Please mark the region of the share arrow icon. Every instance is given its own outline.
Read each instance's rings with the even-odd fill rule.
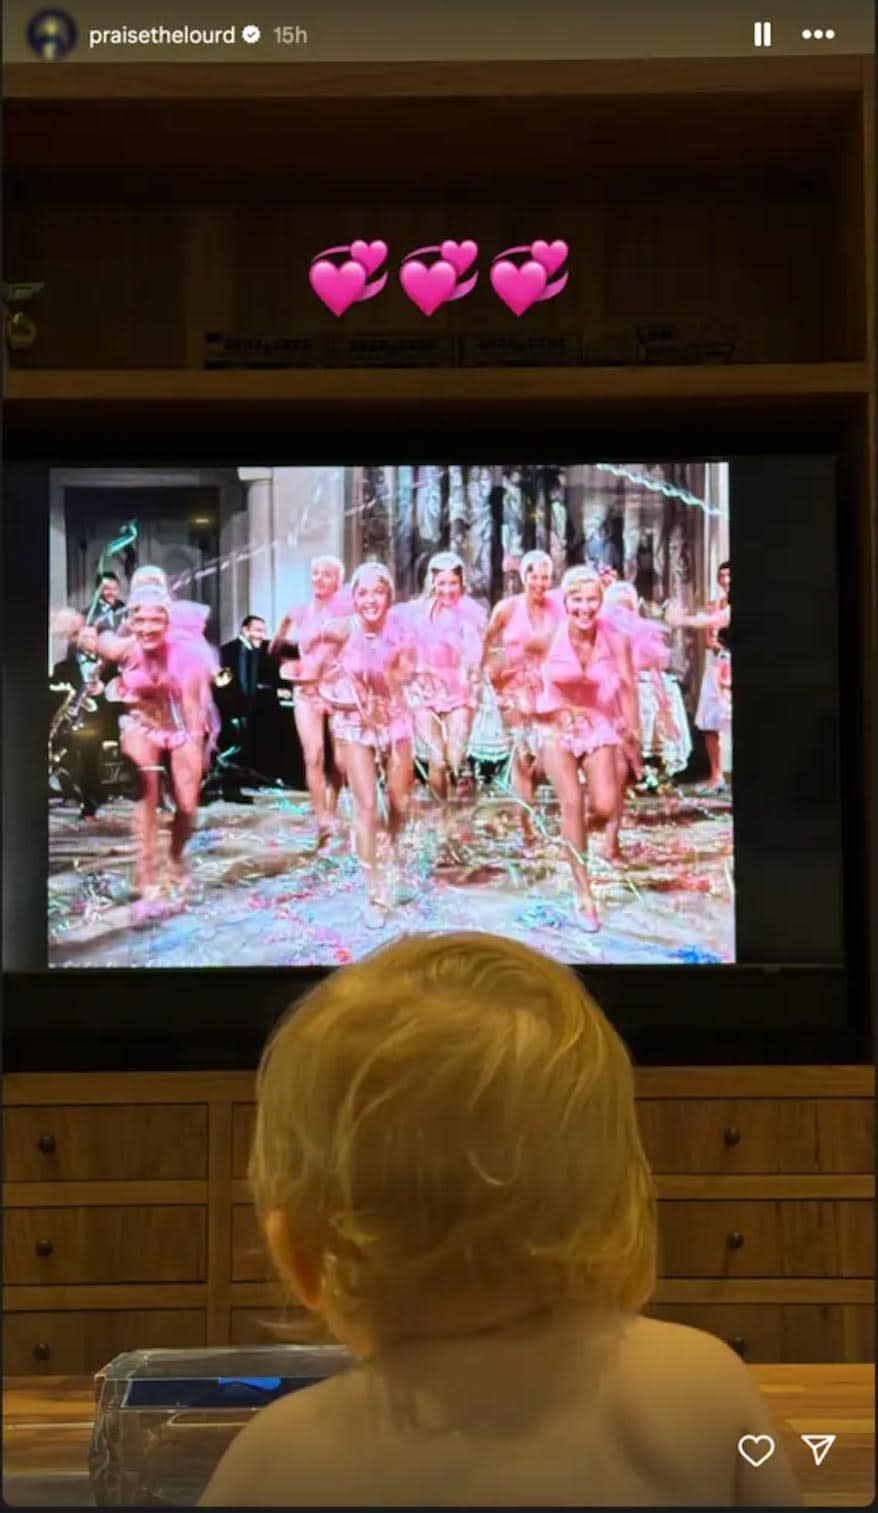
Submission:
[[[804,1434],[799,1436],[811,1451],[816,1465],[820,1466],[835,1442],[837,1436],[833,1434]]]

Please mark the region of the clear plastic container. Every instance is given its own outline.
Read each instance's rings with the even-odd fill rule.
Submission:
[[[89,1455],[89,1470],[97,1506],[195,1506],[228,1444],[261,1407],[288,1392],[300,1390],[349,1367],[352,1358],[341,1346],[274,1346],[204,1350],[146,1350],[121,1354],[95,1376],[96,1415]]]

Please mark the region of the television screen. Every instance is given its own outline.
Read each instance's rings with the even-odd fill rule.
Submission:
[[[48,964],[53,968],[332,967],[355,959],[397,933],[475,929],[511,935],[568,963],[604,965],[838,964],[843,961],[838,604],[832,460],[682,460],[519,465],[466,464],[53,470],[50,487],[49,580]]]

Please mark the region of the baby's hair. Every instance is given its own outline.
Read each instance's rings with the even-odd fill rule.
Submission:
[[[600,576],[596,569],[589,565],[577,565],[568,569],[563,576],[561,584],[562,596],[566,599],[567,595],[582,584],[588,583],[597,585],[603,596],[604,588]]]
[[[281,1210],[293,1241],[320,1261],[336,1310],[386,1335],[448,1289],[518,1285],[547,1304],[577,1301],[628,1311],[640,1307],[653,1290],[655,1270],[655,1217],[651,1178],[637,1131],[631,1066],[623,1042],[570,970],[516,942],[481,933],[404,937],[318,984],[278,1028],[263,1055],[249,1174],[259,1215]]]

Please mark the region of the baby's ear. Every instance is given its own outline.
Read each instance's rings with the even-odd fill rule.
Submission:
[[[291,1233],[286,1214],[280,1209],[273,1209],[266,1216],[264,1226],[265,1238],[272,1261],[280,1277],[291,1290],[303,1307],[313,1312],[319,1310],[322,1290],[322,1269],[319,1260],[297,1246]]]

